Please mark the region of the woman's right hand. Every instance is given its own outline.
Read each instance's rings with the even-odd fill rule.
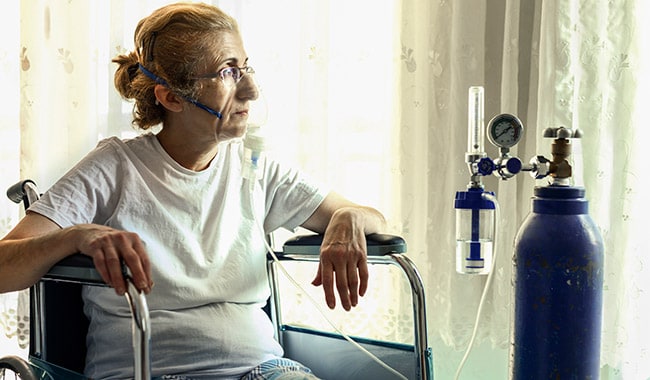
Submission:
[[[63,229],[53,221],[37,213],[27,212],[26,216],[0,241],[0,293],[25,289],[37,282],[52,266],[65,257],[80,252],[91,257],[97,270],[104,281],[115,289],[120,296],[126,292],[125,280],[122,274],[122,261],[129,268],[136,287],[147,294],[153,285],[150,262],[143,243],[137,234],[118,230],[106,226],[91,224],[77,225]]]
[[[149,258],[144,245],[136,233],[118,230],[106,226],[93,224],[86,224],[70,227],[68,232],[72,235],[72,239],[77,242],[77,251],[91,257],[97,270],[105,282],[110,286],[114,288],[117,294],[122,295],[126,292],[126,283],[122,273],[122,262],[128,267],[135,286],[141,291],[149,293],[153,285],[151,277],[151,268]]]

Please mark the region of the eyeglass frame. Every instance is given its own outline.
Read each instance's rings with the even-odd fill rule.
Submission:
[[[207,79],[213,79],[220,78],[224,83],[226,79],[224,73],[230,70],[234,73],[230,75],[234,80],[235,85],[245,76],[251,74],[255,74],[254,67],[246,65],[241,67],[237,66],[228,66],[218,71],[219,72],[205,74],[193,77],[190,78],[194,80]],[[238,71],[239,75],[236,79],[233,74]]]

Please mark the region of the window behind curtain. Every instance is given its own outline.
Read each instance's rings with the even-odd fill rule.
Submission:
[[[394,54],[397,36],[394,32],[396,3],[389,1],[256,1],[227,0],[214,2],[239,21],[251,65],[255,67],[269,105],[269,127],[273,132],[275,144],[270,153],[279,159],[301,168],[312,177],[355,201],[387,211],[390,200],[388,177],[390,162],[388,132],[395,119],[394,97],[397,59]],[[0,153],[0,187],[4,189],[21,178],[33,178],[45,190],[96,145],[97,141],[108,136],[130,137],[138,133],[131,125],[132,104],[121,99],[113,87],[114,64],[109,61],[117,55],[133,49],[133,32],[138,21],[169,0],[127,1],[22,2],[15,0],[3,3],[2,42],[0,46],[0,62],[6,112],[0,113],[0,135],[3,147]],[[0,326],[5,329],[0,346],[17,348],[17,296],[0,294]],[[4,234],[17,223],[19,206],[4,200],[0,205],[0,233]],[[392,287],[390,282],[376,282],[369,293],[382,296]],[[302,282],[307,287],[312,278],[306,278]],[[320,289],[316,297],[323,299]],[[375,313],[366,309],[366,316]]]

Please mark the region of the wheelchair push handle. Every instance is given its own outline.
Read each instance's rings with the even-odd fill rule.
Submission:
[[[26,210],[34,201],[36,201],[39,195],[34,181],[28,179],[18,182],[13,185],[9,187],[6,193],[8,198],[15,203],[19,204],[19,203],[23,202]]]

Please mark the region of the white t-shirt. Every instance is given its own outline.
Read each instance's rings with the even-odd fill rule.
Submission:
[[[248,181],[241,176],[240,140],[220,144],[217,155],[206,170],[195,172],[183,168],[166,153],[154,135],[146,134],[130,140],[110,138],[103,141],[50,189],[29,209],[49,218],[62,227],[85,223],[95,223],[138,233],[145,245],[150,258],[155,286],[147,297],[152,323],[152,375],[175,374],[203,374],[221,378],[237,378],[262,362],[282,355],[282,349],[273,338],[273,329],[269,319],[261,309],[269,295],[266,267],[266,252],[262,234],[253,218],[262,221],[266,233],[281,228],[294,229],[306,220],[324,199],[325,192],[305,180],[294,170],[287,170],[267,159],[262,179],[256,181],[252,195]],[[93,378],[123,378],[133,376],[133,358],[130,311],[124,298],[116,295],[112,288],[86,286],[83,292],[86,313],[91,321],[87,341],[86,375]]]

